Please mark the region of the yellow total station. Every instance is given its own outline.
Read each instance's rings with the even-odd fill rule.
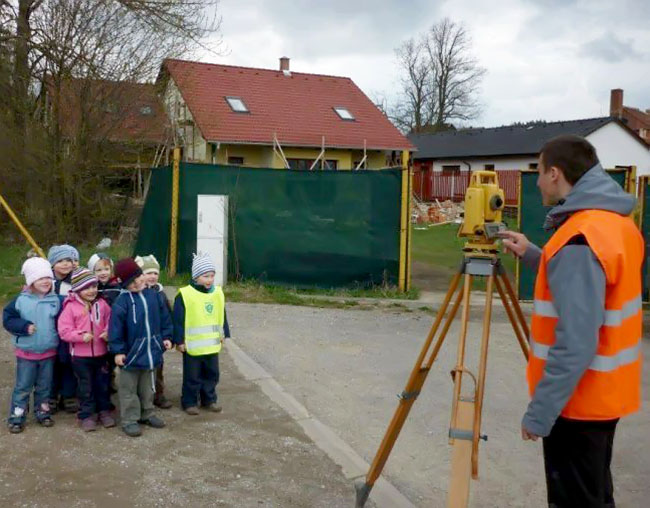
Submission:
[[[465,250],[495,250],[498,233],[507,229],[502,221],[502,212],[505,203],[504,192],[499,186],[497,173],[493,171],[477,171],[472,173],[470,182],[465,195],[465,206],[463,222],[458,233],[458,237],[466,237],[470,240],[465,245]]]

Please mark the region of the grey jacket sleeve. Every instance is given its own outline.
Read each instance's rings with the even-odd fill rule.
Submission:
[[[556,343],[550,348],[543,376],[537,386],[532,399],[523,418],[522,425],[531,432],[540,436],[547,436],[558,417],[573,393],[578,383],[596,355],[600,327],[604,324],[605,312],[604,308],[606,280],[603,269],[588,245],[566,245],[548,263],[548,279],[554,305],[559,317],[555,331]]]
[[[524,254],[521,259],[524,265],[528,268],[536,272],[537,272],[542,252],[541,248],[534,244],[530,243]]]

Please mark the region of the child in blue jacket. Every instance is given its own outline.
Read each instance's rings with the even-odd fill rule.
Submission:
[[[140,423],[155,428],[163,428],[165,422],[154,414],[155,369],[161,365],[164,351],[172,347],[173,326],[169,310],[155,290],[147,288],[141,269],[132,258],[126,258],[115,264],[115,273],[126,291],[121,293],[113,305],[109,330],[109,350],[115,357],[115,363],[120,369],[118,384],[122,429],[127,436],[136,437],[141,435]]]
[[[52,387],[53,370],[59,339],[56,328],[56,322],[61,306],[59,297],[53,292],[53,273],[48,261],[42,258],[30,258],[23,264],[22,271],[26,281],[26,288],[3,309],[3,324],[6,330],[14,335],[13,341],[16,355],[16,382],[12,396],[8,426],[11,433],[19,433],[23,431],[32,391],[34,391],[34,411],[37,421],[45,427],[51,427],[54,423],[49,402],[49,398]]]

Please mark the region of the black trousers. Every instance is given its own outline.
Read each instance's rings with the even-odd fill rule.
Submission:
[[[88,418],[102,411],[106,411],[112,409],[109,390],[110,386],[110,376],[109,355],[105,355],[100,357],[74,357],[72,360],[72,366],[78,382],[78,396],[80,404],[79,411],[77,415],[80,420]]]
[[[219,380],[219,367],[218,354],[212,354],[197,356],[192,356],[187,353],[183,353],[183,382],[182,389],[181,404],[184,409],[189,407],[198,406],[200,400],[201,406],[206,406],[217,401],[216,386]]]
[[[614,508],[615,504],[613,495],[614,491],[610,467],[612,455],[614,435],[618,419],[605,421],[590,421],[572,420],[559,417],[548,436],[543,439],[543,444],[547,490],[548,508]]]

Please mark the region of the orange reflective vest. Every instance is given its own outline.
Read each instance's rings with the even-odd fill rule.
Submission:
[[[530,351],[527,375],[531,398],[543,375],[549,350],[556,343],[555,330],[558,319],[547,277],[548,263],[558,251],[577,235],[583,235],[604,270],[606,280],[605,301],[605,320],[600,329],[597,353],[588,369],[580,380],[575,390],[561,414],[567,418],[583,420],[604,420],[618,418],[639,410],[641,395],[642,286],[641,273],[644,251],[644,241],[637,227],[631,219],[612,212],[597,210],[586,210],[574,214],[558,229],[543,249],[535,286],[534,307],[531,330]]]

